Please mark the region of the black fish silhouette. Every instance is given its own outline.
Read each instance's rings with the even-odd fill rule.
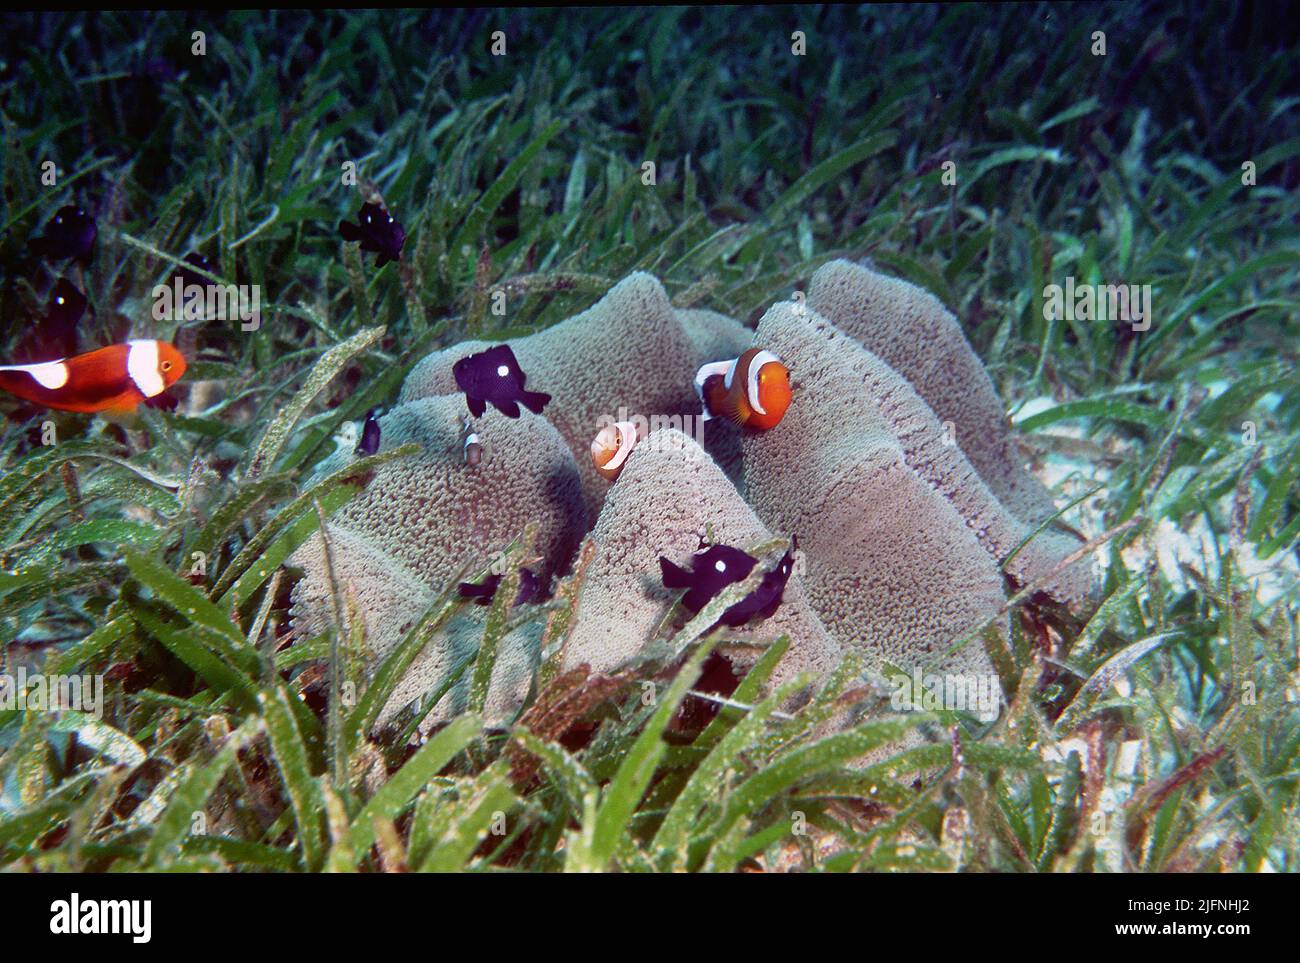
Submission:
[[[67,278],[60,278],[51,291],[43,316],[14,351],[14,357],[17,363],[35,363],[69,357],[78,353],[78,335],[77,326],[84,314],[88,304],[86,297]]]
[[[364,202],[358,214],[358,225],[342,220],[339,225],[339,233],[345,240],[359,242],[362,250],[377,253],[376,267],[381,267],[390,261],[398,261],[406,236],[403,227],[390,213],[378,204]]]
[[[453,365],[453,372],[457,385],[465,394],[469,410],[476,417],[482,416],[489,401],[507,417],[516,418],[520,415],[518,404],[521,403],[536,414],[541,414],[551,397],[548,393],[525,390],[526,376],[520,367],[509,344],[502,344],[461,359]]]
[[[377,417],[378,408],[372,408],[366,415],[359,441],[355,449],[355,454],[362,456],[374,455],[378,452],[381,438],[381,432]]]
[[[170,60],[162,57],[154,57],[146,61],[141,69],[136,72],[136,76],[160,84],[168,83],[177,79],[179,75],[176,65]]]
[[[179,404],[178,399],[169,388],[158,394],[145,399],[142,404],[147,407],[159,410],[164,410],[170,412],[175,410]]]
[[[207,257],[197,252],[190,252],[183,258],[184,266],[177,266],[168,282],[168,286],[174,289],[179,280],[182,293],[174,308],[177,314],[190,321],[207,319],[206,298],[202,296],[190,296],[188,293],[193,285],[205,289],[215,283],[208,278],[197,273],[193,268],[197,268],[213,274],[217,273],[216,268]]]
[[[765,573],[759,585],[747,596],[726,609],[711,629],[723,625],[736,628],[756,619],[763,620],[774,614],[782,602],[785,588],[793,568],[793,554],[797,547],[797,539],[792,537],[791,549],[786,552],[771,571]]]
[[[94,220],[79,206],[67,205],[58,210],[46,225],[42,236],[31,239],[30,246],[36,254],[51,260],[61,260],[75,257],[85,266],[89,265],[97,231]]]
[[[725,545],[714,545],[693,555],[690,570],[683,569],[663,556],[659,558],[663,585],[667,588],[689,588],[681,600],[684,607],[694,614],[699,612],[726,587],[747,577],[757,563],[756,559],[740,549]]]
[[[183,286],[195,285],[204,286],[213,283],[207,278],[183,267],[177,267],[173,277],[180,277]],[[197,252],[190,252],[183,259],[185,263],[215,275],[217,272],[215,266],[203,255]]]
[[[491,603],[503,576],[493,574],[486,577],[482,583],[462,582],[458,584],[458,592],[461,597],[474,599],[476,604],[485,606]],[[527,566],[520,570],[520,580],[519,589],[513,604],[515,606],[533,601],[541,595],[541,581]]]

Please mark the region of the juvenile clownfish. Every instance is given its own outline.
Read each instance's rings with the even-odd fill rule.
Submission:
[[[486,450],[486,446],[478,432],[473,430],[473,421],[467,417],[463,422],[461,433],[462,443],[462,457],[464,464],[472,468],[478,466],[482,461]]]
[[[464,462],[471,467],[475,467],[481,463],[484,450],[482,440],[477,432],[471,432],[464,438],[463,449]]]
[[[591,454],[594,467],[599,474],[612,481],[618,477],[631,452],[641,439],[637,425],[631,422],[618,422],[601,429],[591,443]]]
[[[0,366],[0,387],[23,399],[48,408],[87,413],[129,414],[142,403],[152,403],[183,375],[187,365],[183,356],[171,343],[155,340],[132,340],[68,358],[33,364]]]
[[[774,353],[758,348],[749,348],[735,360],[707,363],[700,368],[695,379],[695,389],[704,406],[703,419],[725,417],[739,425],[761,430],[773,428],[780,422],[790,404],[791,394],[788,370]]]

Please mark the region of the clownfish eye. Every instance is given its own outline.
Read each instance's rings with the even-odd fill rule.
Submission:
[[[169,371],[172,367],[172,362],[166,360],[161,363],[160,367],[163,372]]]

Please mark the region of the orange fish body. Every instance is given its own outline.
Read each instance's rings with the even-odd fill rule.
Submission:
[[[788,370],[773,353],[759,348],[750,348],[733,361],[712,363],[702,366],[696,377],[696,389],[704,405],[704,418],[725,417],[739,425],[759,430],[769,430],[780,422],[789,406],[791,398]]]
[[[159,395],[178,380],[187,368],[185,358],[172,344],[156,340],[132,340],[68,358],[34,364],[0,366],[0,387],[23,399],[47,408],[86,413],[126,414],[135,411],[139,404]]]

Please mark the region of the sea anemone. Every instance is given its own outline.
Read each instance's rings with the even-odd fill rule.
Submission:
[[[908,282],[884,275],[848,261],[835,259],[815,272],[808,291],[808,305],[901,374],[936,414],[939,421],[953,424],[953,439],[996,498],[1022,521],[1035,526],[1057,511],[1049,492],[1024,466],[1024,459],[1011,435],[1003,404],[979,357],[973,352],[957,320],[934,295]],[[1066,537],[1056,532],[1044,534],[1050,540]]]
[[[543,584],[567,565],[582,534],[584,516],[577,466],[566,444],[546,419],[526,412],[515,420],[491,410],[474,423],[486,453],[476,466],[467,464],[463,454],[463,400],[457,395],[421,399],[400,405],[379,419],[382,451],[417,441],[420,453],[381,465],[367,488],[334,514],[327,527],[336,584],[353,593],[366,624],[367,645],[377,661],[389,652],[438,594],[464,571],[482,568],[532,521],[537,525],[536,549],[542,558],[534,568]],[[309,634],[326,616],[331,592],[318,535],[301,546],[289,561],[306,572],[293,592],[293,624]],[[454,624],[446,639],[431,643],[388,705],[390,710],[426,682],[433,686],[457,660],[457,639],[475,631]],[[506,640],[498,675],[520,669],[531,658],[524,640],[517,646]],[[343,448],[321,464],[320,474],[336,470],[355,455]],[[476,623],[482,615],[468,612],[463,618]]]
[[[858,449],[876,434],[892,439],[912,473],[953,506],[997,566],[1011,558],[1006,570],[1019,586],[1034,582],[1059,601],[1073,602],[1089,594],[1093,577],[1087,560],[1056,571],[1077,543],[1069,536],[1045,530],[1016,551],[1034,529],[997,499],[956,442],[960,434],[949,430],[910,383],[896,370],[807,306],[784,301],[771,308],[760,321],[755,340],[785,357],[793,373],[796,394],[787,421],[798,411],[798,421],[766,432],[780,440],[769,447],[765,437],[745,439],[746,478],[752,488],[757,474],[789,479],[767,493],[752,492],[756,506],[770,500],[774,506],[816,498],[830,485],[843,486],[838,475],[858,459]]]
[[[576,624],[564,647],[564,666],[587,664],[595,671],[610,671],[638,655],[650,641],[679,594],[664,588],[660,580],[659,555],[684,564],[699,547],[701,537],[745,549],[773,541],[774,533],[764,526],[711,457],[696,442],[680,432],[666,428],[652,433],[632,451],[617,484],[611,487],[591,536],[596,550],[585,571],[576,609]],[[804,671],[822,677],[839,662],[840,650],[809,604],[800,575],[796,569],[786,586],[783,602],[773,616],[745,630],[726,630],[727,638],[774,639],[785,632],[792,644],[772,681],[777,685]],[[733,648],[730,658],[738,668],[753,660],[753,652]]]

